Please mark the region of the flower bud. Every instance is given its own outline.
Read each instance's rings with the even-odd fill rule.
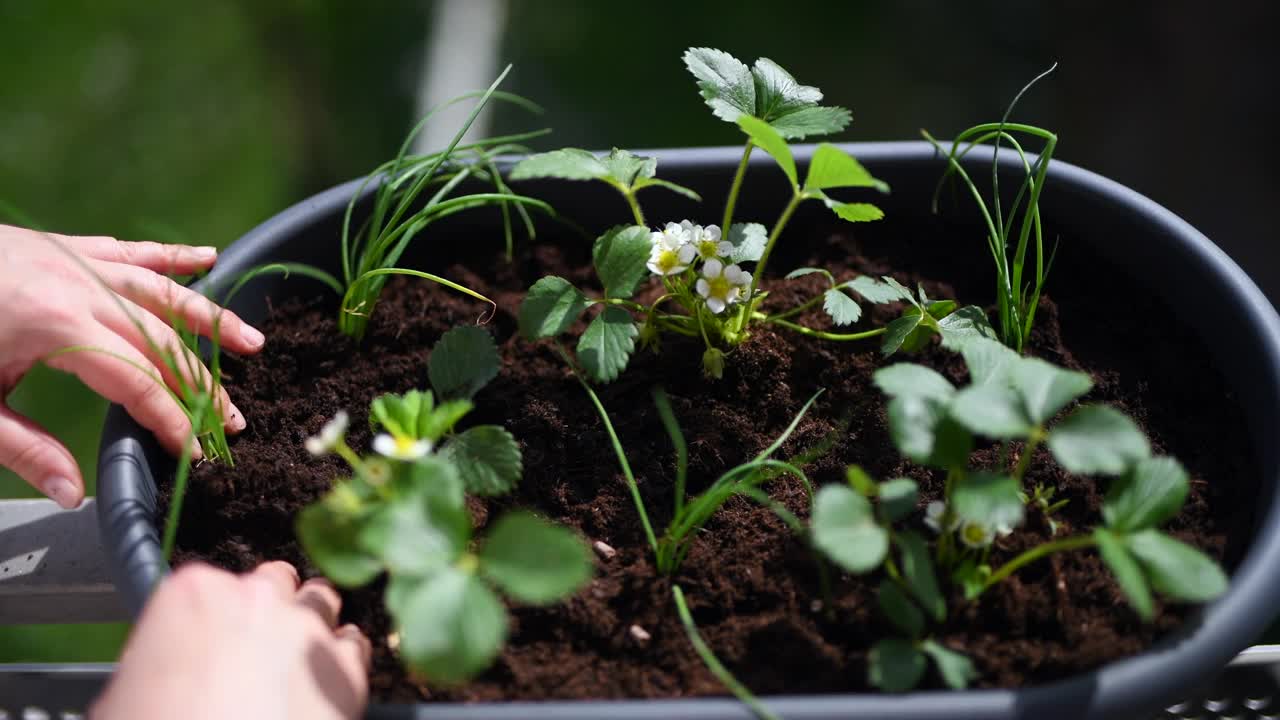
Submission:
[[[724,353],[716,348],[709,348],[703,353],[702,362],[704,375],[709,378],[720,379],[723,377],[724,367]]]

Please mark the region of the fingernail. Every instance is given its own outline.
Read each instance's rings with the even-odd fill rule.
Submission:
[[[234,432],[239,432],[246,428],[247,424],[243,414],[234,404],[230,404],[229,408],[230,412],[230,417],[228,427]]]
[[[192,460],[199,460],[203,458],[203,451],[198,439],[192,437],[191,444],[191,456]]]
[[[45,494],[64,509],[75,509],[80,503],[80,499],[74,483],[65,477],[56,476],[47,480],[43,485]]]
[[[202,246],[193,248],[193,254],[198,261],[211,261],[216,259],[218,250],[214,247],[208,246]]]
[[[259,331],[246,323],[242,325],[241,333],[244,341],[250,346],[254,348],[261,347],[265,342],[265,336]]]

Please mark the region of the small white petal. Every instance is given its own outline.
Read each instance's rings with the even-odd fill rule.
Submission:
[[[722,235],[721,230],[717,225],[709,225],[703,229],[706,236],[713,241],[719,241]]]
[[[709,297],[706,301],[708,308],[715,314],[720,314],[727,306],[725,302],[719,298],[713,297]]]
[[[329,449],[319,437],[308,437],[304,443],[306,450],[313,456],[321,456],[326,455]]]
[[[710,279],[719,277],[723,271],[723,263],[715,258],[707,261],[703,266],[702,273],[705,278]]]
[[[710,289],[707,279],[699,278],[695,285],[697,292],[704,298],[708,296]]]
[[[726,257],[732,254],[734,250],[734,246],[729,241],[719,241],[717,244],[717,252],[722,256]]]
[[[678,256],[681,262],[687,266],[687,265],[693,261],[697,254],[697,250],[695,246],[687,244],[680,247],[678,251]]]
[[[394,458],[397,450],[395,438],[388,434],[379,434],[374,439],[372,444],[375,451],[384,456]]]

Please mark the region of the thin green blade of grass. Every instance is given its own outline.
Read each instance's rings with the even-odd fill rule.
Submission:
[[[332,275],[317,267],[301,263],[271,263],[252,268],[241,275],[225,294],[222,300],[222,305],[228,305],[238,292],[250,281],[260,276],[272,274],[282,275],[287,279],[290,275],[295,274],[311,278],[324,284],[340,296],[344,293],[340,282]]]
[[[556,348],[588,395],[601,418],[607,434],[625,478],[648,542],[656,557],[659,552],[659,544],[655,535],[633,473],[619,438],[608,414],[598,396],[574,363],[565,348],[557,343]]]
[[[688,461],[688,450],[686,441],[672,410],[669,399],[664,391],[657,388],[654,392],[654,400],[661,421],[676,451],[677,469],[675,492],[675,515],[679,516],[684,509]]]
[[[747,706],[760,720],[778,720],[778,716],[770,710],[723,665],[701,636],[687,606],[683,591],[679,585],[672,585],[672,592],[678,615],[691,644],[708,669],[736,698]]]

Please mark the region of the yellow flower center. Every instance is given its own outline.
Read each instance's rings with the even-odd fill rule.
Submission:
[[[697,249],[699,256],[703,259],[711,259],[717,257],[718,253],[718,243],[707,239],[703,239],[697,243]]]
[[[665,274],[672,272],[675,268],[679,266],[679,261],[678,252],[671,250],[665,250],[659,254],[655,263],[662,273]]]
[[[725,276],[721,275],[717,277],[708,279],[709,296],[727,300],[733,286]]]
[[[404,456],[414,452],[416,441],[413,437],[403,436],[405,437],[396,437],[395,440],[397,454]]]
[[[985,530],[981,525],[974,523],[966,523],[962,529],[962,534],[965,540],[971,544],[983,544],[986,540],[987,534]]]

